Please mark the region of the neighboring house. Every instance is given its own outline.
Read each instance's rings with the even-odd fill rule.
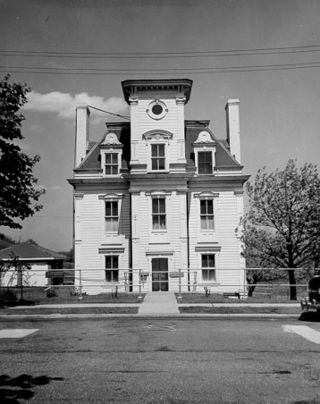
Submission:
[[[57,270],[63,268],[63,262],[66,257],[45,248],[41,247],[32,241],[26,241],[0,250],[0,265],[10,269],[4,273],[4,275],[1,280],[1,286],[15,286],[21,284],[21,279],[19,279],[19,272],[14,269],[15,267],[23,271],[23,283],[29,286],[44,286],[53,284],[74,283],[73,275],[73,271],[71,271]]]
[[[130,108],[130,122],[107,123],[107,130],[100,141],[92,143],[89,137],[89,110],[87,106],[78,107],[76,117],[76,142],[74,178],[67,181],[74,186],[74,231],[75,269],[81,270],[82,285],[88,293],[102,292],[108,286],[129,282],[134,292],[138,290],[139,279],[143,280],[143,291],[157,291],[178,290],[180,269],[183,273],[181,280],[183,290],[193,290],[195,284],[202,288],[209,284],[212,292],[244,292],[245,280],[245,263],[241,253],[241,229],[239,223],[243,213],[243,185],[249,176],[243,175],[240,155],[239,100],[229,100],[226,107],[227,123],[227,140],[219,140],[210,128],[207,120],[184,120],[184,108],[190,97],[192,81],[188,79],[163,79],[159,80],[129,80],[122,82],[124,97]]]

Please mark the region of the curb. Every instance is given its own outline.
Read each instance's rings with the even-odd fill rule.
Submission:
[[[95,320],[102,319],[114,319],[129,318],[142,320],[147,319],[174,319],[178,320],[185,319],[234,319],[238,318],[259,319],[275,319],[294,318],[298,320],[299,314],[291,314],[253,313],[232,313],[200,314],[164,314],[166,313],[158,314],[85,314],[65,314],[56,313],[52,314],[43,315],[39,314],[28,314],[0,315],[0,321],[17,321],[22,320],[26,321],[41,320],[72,320],[95,319]]]

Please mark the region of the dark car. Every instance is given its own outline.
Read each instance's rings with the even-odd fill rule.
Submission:
[[[303,299],[301,302],[301,307],[303,311],[316,310],[319,314],[320,312],[320,275],[316,275],[310,279],[308,283],[309,290],[308,293],[308,298]]]

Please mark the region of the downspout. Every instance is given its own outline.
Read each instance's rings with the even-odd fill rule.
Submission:
[[[188,288],[188,292],[190,292],[190,246],[189,227],[189,200],[188,202],[189,195],[189,191],[187,191],[186,194],[186,209],[187,227],[187,276]],[[189,182],[187,182],[187,187],[189,190]]]

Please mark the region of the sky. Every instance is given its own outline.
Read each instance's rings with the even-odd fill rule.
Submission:
[[[210,119],[210,127],[219,139],[226,139],[225,112],[224,107],[229,98],[238,98],[240,102],[241,155],[245,173],[254,177],[258,169],[264,166],[270,171],[284,167],[289,158],[296,158],[299,164],[309,162],[320,166],[320,138],[319,134],[320,112],[320,1],[314,0],[107,0],[0,0],[0,77],[11,72],[11,80],[25,83],[32,89],[23,112],[24,116],[22,150],[30,155],[40,154],[41,160],[35,167],[34,174],[46,191],[41,200],[44,207],[39,213],[23,222],[22,231],[1,227],[0,232],[20,241],[32,238],[42,246],[58,251],[66,251],[72,247],[72,188],[67,181],[73,174],[76,105],[86,103],[101,109],[125,115],[129,112],[122,95],[121,81],[128,79],[167,78],[188,78],[194,81],[190,100],[186,107],[186,119]],[[111,116],[92,109],[90,135],[92,140],[100,138],[105,131],[105,123],[114,120]]]

